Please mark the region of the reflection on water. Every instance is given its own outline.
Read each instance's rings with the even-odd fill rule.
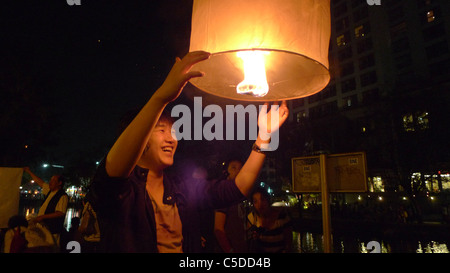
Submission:
[[[77,210],[73,208],[68,208],[67,210],[66,217],[64,223],[64,225],[67,231],[68,230],[71,228],[71,221],[73,217],[80,217],[80,212]]]
[[[381,253],[449,253],[448,243],[444,242],[417,240],[389,242],[379,240]],[[297,232],[293,231],[293,251],[299,253],[323,253],[323,238],[322,234],[307,232]],[[334,239],[334,253],[368,253],[367,244],[370,240],[366,241],[362,241],[358,238],[346,238],[343,237]]]
[[[71,221],[73,217],[80,217],[80,211],[74,208],[70,207],[67,210],[65,219],[64,224],[66,230],[69,230],[71,226]],[[29,206],[30,207],[26,207],[22,208],[22,210],[21,214],[25,216],[28,220],[29,219],[37,217],[39,211],[39,207],[35,207]]]
[[[418,244],[419,246],[416,252],[419,253],[449,253],[449,251],[447,247],[447,244],[444,244],[433,241],[427,244],[425,248],[422,248],[421,242],[419,240]]]

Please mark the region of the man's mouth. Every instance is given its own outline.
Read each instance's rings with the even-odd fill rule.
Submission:
[[[169,153],[173,153],[174,148],[171,146],[164,146],[166,147],[162,147],[163,152]]]

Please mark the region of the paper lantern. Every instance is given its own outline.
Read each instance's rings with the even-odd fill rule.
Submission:
[[[199,89],[211,94],[235,100],[252,101],[277,101],[305,97],[321,91],[328,83],[330,79],[329,73],[328,52],[331,25],[330,20],[330,0],[194,0],[191,31],[190,51],[203,50],[212,53],[210,59],[195,65],[193,69],[205,72],[205,77],[192,79],[191,83]]]

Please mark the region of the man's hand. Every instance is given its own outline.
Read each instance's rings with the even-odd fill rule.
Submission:
[[[176,61],[161,87],[156,91],[155,95],[160,99],[166,103],[168,103],[176,99],[180,95],[181,91],[188,81],[192,78],[196,77],[200,77],[204,75],[204,73],[199,71],[190,71],[193,65],[210,57],[210,53],[202,51],[197,51],[193,52],[190,52],[181,59],[177,56]]]
[[[271,107],[269,112],[266,111],[270,104],[265,103],[261,110],[259,114],[258,121],[258,125],[259,129],[258,138],[264,143],[268,143],[270,140],[270,135],[277,131],[286,120],[288,116],[289,112],[286,102],[287,101],[283,101],[280,107]],[[272,106],[277,106],[279,102],[274,102]]]

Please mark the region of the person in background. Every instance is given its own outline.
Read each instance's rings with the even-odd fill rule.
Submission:
[[[218,251],[226,253],[244,253],[248,252],[246,236],[246,216],[244,202],[241,202],[230,207],[224,208],[215,211],[214,232],[219,247]],[[237,176],[243,165],[241,161],[237,159],[231,159],[226,166],[225,175],[226,179],[233,179]]]
[[[88,193],[86,197],[83,201],[83,210],[81,214],[80,224],[78,230],[80,237],[81,248],[84,253],[93,253],[97,251],[97,248],[100,241],[100,230],[97,217],[97,213],[94,210],[92,205],[90,202],[90,193]]]
[[[35,221],[45,225],[48,230],[50,231],[54,238],[57,245],[60,246],[60,237],[64,227],[64,223],[69,199],[63,188],[64,186],[64,179],[62,175],[53,175],[48,184],[32,172],[29,167],[25,167],[24,171],[28,173],[36,183],[40,186],[45,197],[44,201],[39,210],[38,215],[34,220]]]
[[[253,193],[251,199],[255,210],[248,215],[249,227],[252,239],[252,243],[251,252],[276,253],[284,252],[291,252],[292,246],[292,231],[291,220],[287,212],[284,208],[271,206],[270,196],[266,190],[262,188],[257,188]]]
[[[25,232],[28,227],[28,222],[25,217],[26,216],[20,215],[15,215],[10,218],[8,222],[8,229],[4,237],[4,244],[3,253],[20,253],[25,252],[28,246],[28,242],[25,237]]]

